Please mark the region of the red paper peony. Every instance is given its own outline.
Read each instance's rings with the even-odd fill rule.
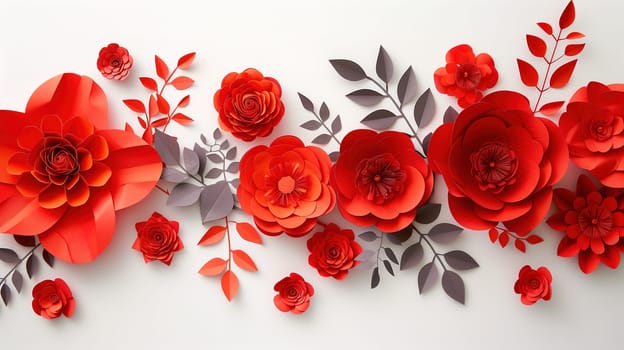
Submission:
[[[446,65],[437,69],[434,73],[434,80],[436,88],[441,93],[456,97],[460,107],[465,108],[478,101],[482,98],[482,92],[494,86],[498,79],[498,73],[495,67],[493,59],[488,54],[482,53],[476,56],[469,45],[463,44],[455,47],[449,50],[446,55]]]
[[[565,189],[554,189],[554,201],[559,211],[549,218],[547,222],[553,229],[561,231],[566,234],[562,239],[558,247],[558,255],[564,257],[570,257],[578,255],[579,266],[584,273],[588,274],[594,271],[601,262],[613,269],[619,266],[620,260],[620,252],[624,252],[624,190],[603,187],[598,190],[589,177],[582,175],[578,179],[576,193]]]
[[[242,157],[240,165],[240,184],[236,192],[242,209],[253,216],[257,227],[266,235],[278,235],[284,232],[291,236],[300,237],[311,231],[317,222],[317,218],[327,213],[333,209],[336,199],[334,191],[328,186],[331,162],[327,154],[316,146],[305,146],[301,140],[294,136],[283,136],[273,141],[270,146],[257,146],[251,149]]]
[[[111,241],[115,228],[115,211],[131,206],[141,200],[152,190],[159,178],[162,168],[160,158],[154,149],[130,132],[118,130],[107,130],[107,107],[105,94],[90,78],[68,73],[49,80],[35,91],[28,102],[25,113],[4,110],[0,112],[0,181],[0,232],[31,236],[38,235],[41,243],[52,255],[69,262],[82,263],[94,260]]]
[[[176,221],[170,221],[159,213],[154,212],[150,218],[146,221],[136,223],[137,237],[132,248],[142,253],[146,263],[151,261],[158,260],[167,265],[170,265],[174,253],[184,248],[183,243],[178,235],[179,229],[179,223]]]
[[[417,207],[425,203],[432,193],[434,180],[431,170],[421,155],[417,153],[409,137],[404,133],[389,131],[379,133],[369,130],[355,130],[346,135],[340,147],[340,155],[331,171],[331,184],[337,193],[339,210],[348,221],[360,226],[369,226],[374,225],[383,232],[396,232],[408,226],[416,216]]]
[[[624,84],[616,84],[607,86],[597,82],[590,82],[587,87],[583,87],[574,94],[559,121],[559,125],[565,136],[569,149],[571,160],[580,167],[588,170],[604,185],[616,188],[624,188],[624,162],[620,162],[624,155]]]
[[[523,236],[537,226],[546,215],[551,203],[552,187],[565,173],[568,163],[565,141],[560,131],[551,121],[534,116],[525,97],[515,92],[501,91],[485,96],[481,102],[473,105],[461,112],[455,122],[442,124],[433,134],[429,148],[429,157],[433,170],[443,175],[448,188],[448,202],[453,217],[464,227],[476,230],[485,230],[502,223],[511,231]]]
[[[310,299],[314,294],[314,288],[297,273],[290,273],[290,276],[284,278],[275,284],[274,289],[278,293],[274,298],[274,303],[279,310],[283,312],[291,312],[295,314],[300,314],[304,312],[308,309],[310,303]]]
[[[128,50],[115,43],[112,43],[100,50],[97,62],[97,68],[106,79],[124,80],[129,74],[133,64],[133,59]]]
[[[47,319],[53,319],[58,317],[62,314],[68,318],[73,315],[75,308],[75,301],[71,291],[63,279],[58,278],[53,281],[51,280],[43,280],[33,287],[32,294],[33,298],[32,305],[33,311],[37,314]]]
[[[251,141],[258,137],[263,137],[269,135],[282,118],[284,111],[284,106],[281,100],[282,91],[279,83],[271,77],[264,77],[257,69],[249,68],[241,73],[231,72],[222,80],[221,89],[214,94],[214,105],[219,114],[219,124],[222,129],[229,132],[234,136],[245,141]]]
[[[315,233],[307,242],[307,246],[310,253],[308,260],[309,264],[317,270],[321,276],[328,277],[333,277],[339,281],[347,277],[349,270],[358,265],[360,261],[354,259],[363,251],[361,247],[355,240],[355,236],[353,231],[349,229],[341,230],[336,224],[328,224],[322,232]]]
[[[541,299],[548,301],[551,299],[552,293],[551,284],[552,280],[552,276],[549,270],[545,267],[540,267],[536,270],[533,270],[529,265],[524,265],[520,271],[518,279],[515,283],[514,288],[516,293],[521,295],[521,302],[526,305],[532,305]]]

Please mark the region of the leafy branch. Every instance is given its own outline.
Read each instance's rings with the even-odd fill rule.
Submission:
[[[489,237],[492,243],[494,243],[498,241],[502,248],[506,247],[510,241],[511,238],[513,238],[515,248],[523,253],[527,252],[526,251],[526,244],[534,245],[543,242],[543,238],[538,235],[534,234],[529,235],[525,237],[519,236],[504,228],[498,227],[494,227],[489,229]]]
[[[326,103],[322,102],[318,113],[316,113],[314,105],[311,100],[301,93],[298,93],[301,102],[304,108],[305,109],[313,114],[316,120],[308,120],[299,126],[307,130],[313,131],[323,127],[327,133],[322,133],[313,139],[311,143],[322,145],[328,144],[333,139],[339,146],[341,142],[336,136],[342,129],[342,124],[340,115],[336,115],[330,126],[326,125],[330,118],[330,111]],[[330,159],[333,161],[337,160],[339,153],[337,151],[329,154]]]

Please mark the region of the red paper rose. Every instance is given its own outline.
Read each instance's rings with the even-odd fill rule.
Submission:
[[[545,267],[540,267],[536,270],[533,270],[529,265],[524,265],[520,271],[518,279],[515,283],[514,288],[516,293],[521,295],[521,302],[526,305],[532,305],[541,299],[548,301],[551,299],[552,293],[551,284],[552,280],[552,276],[549,270]]]
[[[279,83],[271,77],[264,77],[257,69],[249,68],[241,73],[232,72],[225,76],[222,82],[221,87],[214,95],[214,105],[219,114],[219,124],[222,129],[231,133],[236,137],[245,141],[251,141],[258,137],[268,136],[280,121],[284,113],[284,106],[281,100],[282,91]]]
[[[315,233],[307,242],[307,246],[310,253],[308,260],[309,264],[317,270],[321,276],[327,277],[331,276],[338,280],[346,278],[350,269],[358,265],[361,262],[354,259],[363,251],[361,247],[355,240],[355,236],[353,231],[349,229],[341,230],[336,224],[328,224],[322,232]]]
[[[463,44],[455,47],[449,50],[446,55],[446,65],[437,69],[434,73],[434,80],[436,88],[441,93],[456,97],[460,107],[465,108],[481,99],[483,91],[494,86],[498,79],[498,73],[495,67],[493,59],[488,54],[482,53],[476,56],[469,45]]]
[[[379,133],[369,130],[355,130],[346,135],[340,147],[340,155],[331,171],[331,184],[337,193],[339,210],[348,221],[360,226],[369,226],[374,225],[383,232],[396,232],[408,226],[416,216],[417,207],[425,203],[432,192],[434,179],[431,170],[421,155],[417,153],[409,137],[404,133],[389,131]]]
[[[53,319],[58,317],[62,314],[69,318],[73,315],[75,308],[75,302],[71,291],[63,279],[58,278],[53,281],[51,280],[43,280],[33,287],[32,294],[33,298],[32,305],[33,311],[37,314],[47,319]]]
[[[308,309],[310,303],[310,299],[314,294],[314,288],[298,274],[293,272],[289,276],[284,278],[275,284],[274,289],[278,293],[274,298],[274,303],[279,310],[283,312],[291,312],[295,314],[300,314],[304,312]]]
[[[115,211],[131,206],[141,200],[152,190],[159,178],[162,166],[157,152],[130,131],[108,130],[106,97],[100,87],[89,78],[67,73],[49,80],[35,91],[28,102],[25,113],[4,110],[0,111],[0,217],[0,232],[19,235],[38,236],[45,249],[60,259],[75,263],[84,263],[94,260],[105,248],[112,238],[115,228]]]
[[[624,164],[621,160],[624,156],[624,84],[616,84],[607,86],[597,82],[590,82],[587,87],[580,88],[572,97],[566,111],[562,115],[559,121],[559,125],[565,136],[568,146],[571,160],[580,167],[588,170],[604,185],[616,188],[624,188]]]
[[[251,149],[242,157],[240,165],[240,183],[237,194],[242,210],[253,215],[257,227],[266,235],[278,235],[284,232],[291,236],[300,237],[311,231],[317,222],[317,218],[327,213],[333,209],[336,199],[334,191],[328,185],[331,162],[327,154],[316,146],[305,146],[301,140],[294,136],[284,136],[273,141],[269,147],[257,146]]]
[[[547,222],[552,228],[566,233],[559,244],[557,252],[559,256],[566,257],[578,256],[579,266],[584,273],[588,274],[594,271],[601,262],[613,269],[619,266],[620,260],[620,252],[624,251],[624,190],[605,187],[598,189],[588,176],[582,175],[578,178],[576,193],[565,189],[554,189],[554,201],[559,211],[550,217]]]
[[[159,213],[154,212],[150,218],[146,221],[136,223],[135,227],[137,231],[137,238],[133,244],[132,248],[143,253],[145,262],[149,262],[158,260],[169,266],[175,252],[184,248],[183,243],[178,235],[179,229],[179,223],[176,221],[170,221]]]
[[[429,148],[429,157],[433,170],[443,175],[448,188],[448,202],[453,217],[464,227],[476,230],[484,230],[494,227],[501,222],[510,230],[524,236],[542,221],[549,209],[552,197],[552,187],[565,173],[568,163],[565,141],[560,131],[551,121],[534,116],[525,97],[515,92],[501,91],[487,95],[479,102],[462,111],[455,122],[442,124],[433,134]]]
[[[123,80],[127,77],[133,64],[133,59],[128,50],[115,43],[112,43],[100,50],[97,62],[97,67],[103,76],[108,79]]]

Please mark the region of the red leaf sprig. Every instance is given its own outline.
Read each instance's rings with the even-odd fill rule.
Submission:
[[[543,242],[543,238],[540,236],[535,234],[531,234],[525,237],[518,236],[508,230],[503,228],[494,227],[489,229],[489,237],[491,242],[495,243],[498,241],[501,247],[505,248],[513,238],[514,247],[523,253],[526,253],[527,244],[534,245]]]
[[[575,9],[573,1],[570,1],[559,18],[559,32],[555,35],[551,24],[544,22],[536,23],[546,35],[555,41],[551,51],[545,40],[536,35],[526,34],[527,45],[531,54],[539,59],[543,59],[547,66],[540,85],[540,76],[536,68],[526,61],[518,58],[517,63],[521,79],[524,85],[535,88],[539,93],[533,111],[549,116],[556,114],[563,107],[564,101],[554,101],[540,105],[544,93],[552,88],[557,89],[565,87],[570,81],[578,59],[573,59],[559,65],[560,61],[567,57],[574,57],[581,53],[586,44],[576,42],[566,44],[562,54],[560,48],[566,42],[585,37],[583,33],[572,31],[564,35],[564,31],[572,25],[575,19]]]
[[[137,118],[140,125],[143,130],[142,138],[149,144],[153,144],[154,136],[154,129],[162,128],[163,133],[172,120],[183,126],[190,124],[194,120],[183,113],[178,112],[178,109],[188,106],[190,102],[190,95],[183,96],[173,108],[163,94],[167,86],[172,86],[178,90],[185,90],[189,88],[194,84],[194,80],[187,76],[181,75],[174,77],[179,68],[181,70],[186,70],[190,68],[197,53],[193,52],[184,55],[180,57],[175,68],[172,71],[167,64],[157,55],[155,55],[155,66],[157,76],[164,82],[160,88],[156,79],[149,77],[140,77],[139,79],[142,85],[147,89],[151,91],[147,106],[141,101],[137,99],[127,99],[123,101],[128,108],[137,113],[141,114]],[[126,123],[126,130],[133,131],[129,124]]]

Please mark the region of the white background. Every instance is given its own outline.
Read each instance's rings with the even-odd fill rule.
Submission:
[[[381,286],[370,291],[370,270],[358,269],[342,282],[321,278],[307,263],[306,239],[266,238],[263,247],[237,241],[233,244],[250,252],[261,270],[255,274],[240,271],[241,290],[235,300],[229,304],[221,293],[219,281],[201,276],[196,272],[209,258],[226,255],[227,246],[200,247],[195,244],[207,228],[201,225],[197,208],[166,208],[163,194],[154,191],[142,204],[119,213],[116,236],[108,249],[94,263],[78,266],[60,262],[52,269],[42,266],[36,280],[61,277],[71,286],[78,304],[72,319],[45,320],[32,313],[30,291],[36,281],[26,281],[21,295],[14,294],[9,307],[0,306],[0,348],[23,349],[44,346],[49,349],[184,348],[229,348],[258,347],[272,349],[402,348],[539,349],[617,349],[624,310],[624,267],[614,271],[602,266],[588,277],[578,269],[576,260],[556,257],[556,250],[561,234],[542,225],[535,230],[547,240],[523,255],[510,247],[503,249],[490,243],[485,232],[465,232],[456,243],[440,250],[463,249],[472,254],[482,267],[461,274],[467,287],[465,307],[447,298],[439,284],[421,296],[417,288],[417,270],[402,272],[393,278],[383,271]],[[366,111],[343,96],[351,91],[368,85],[343,81],[328,64],[328,58],[352,58],[372,74],[379,44],[383,44],[395,63],[394,85],[408,65],[413,65],[421,92],[433,85],[433,71],[444,64],[445,51],[459,43],[468,43],[478,52],[490,52],[501,75],[497,88],[521,91],[535,101],[535,92],[522,88],[514,60],[530,57],[524,41],[525,33],[539,33],[535,21],[557,22],[566,1],[395,1],[232,1],[206,2],[178,1],[25,1],[5,0],[0,3],[0,108],[22,111],[31,92],[46,79],[66,71],[92,76],[108,94],[111,124],[121,128],[126,121],[137,127],[135,116],[120,101],[126,98],[147,99],[147,91],[138,83],[138,76],[154,76],[153,55],[158,54],[172,66],[182,54],[196,50],[197,58],[189,75],[197,81],[187,113],[197,121],[190,127],[169,129],[190,147],[202,132],[210,134],[217,122],[211,99],[225,73],[254,67],[282,83],[287,115],[271,137],[256,142],[268,142],[280,134],[297,133],[308,143],[315,135],[297,127],[312,116],[300,106],[296,92],[303,92],[318,105],[326,100],[333,114],[340,113],[346,128],[355,129]],[[587,43],[569,87],[546,95],[547,100],[564,99],[589,81],[624,82],[621,14],[624,8],[619,1],[578,0],[574,29],[587,34]],[[130,249],[135,237],[134,222],[146,220],[154,210],[181,222],[181,235],[186,247],[175,255],[172,265],[144,264],[141,254]],[[291,271],[299,272],[317,288],[310,308],[304,315],[283,314],[273,306],[273,284]],[[528,307],[522,305],[512,286],[523,264],[547,265],[553,273],[553,300]],[[133,71],[125,82],[107,81],[95,70],[98,49],[113,41],[129,49],[135,60]],[[434,90],[439,118],[454,100]],[[445,188],[441,180],[436,185],[435,200],[444,202]],[[24,252],[7,236],[1,236],[0,245]],[[561,184],[571,188],[578,171],[573,169]],[[0,276],[11,267],[0,262]],[[441,220],[453,222],[445,208]],[[242,150],[248,147],[231,139]]]

